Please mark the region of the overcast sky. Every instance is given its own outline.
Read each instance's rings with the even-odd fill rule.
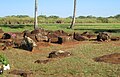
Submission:
[[[86,15],[101,16],[105,17],[109,16],[113,16],[117,14],[120,14],[120,0],[77,0],[77,16],[88,16]],[[38,11],[38,15],[45,15],[49,16],[52,15],[56,15],[61,17],[65,17],[72,16],[73,10],[73,1],[75,0],[38,0],[39,2],[38,9],[39,7]],[[0,17],[11,15],[28,15],[33,17],[34,15],[34,0],[1,0],[0,5]]]

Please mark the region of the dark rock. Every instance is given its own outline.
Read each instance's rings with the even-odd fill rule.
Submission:
[[[31,31],[31,34],[35,34],[40,33],[40,30],[39,29]]]
[[[61,20],[58,20],[55,22],[60,24],[64,22]]]
[[[97,41],[105,41],[110,39],[110,35],[106,32],[100,32],[97,36]]]
[[[111,39],[110,37],[111,41],[119,41],[120,39],[120,37],[111,37]]]
[[[39,33],[35,35],[35,37],[38,42],[43,41],[48,41],[48,37],[43,35],[40,33]]]
[[[2,39],[10,39],[11,37],[12,36],[8,33],[4,33],[2,37]]]
[[[48,41],[51,43],[58,43],[58,36],[52,33],[50,33],[46,36],[48,37]]]
[[[89,39],[94,38],[96,38],[96,35],[90,32],[86,32],[88,31],[84,32],[80,35],[88,37]]]
[[[51,61],[48,59],[46,60],[37,60],[33,63],[35,63],[45,64]]]
[[[60,57],[58,58],[62,57],[66,57],[71,55],[71,53],[69,52],[67,52],[59,50],[60,51],[54,51],[50,53],[49,54],[48,58],[55,58]]]
[[[14,45],[13,41],[11,40],[6,40],[4,44],[4,46],[9,47],[11,47],[11,49]]]
[[[32,33],[28,30],[26,30],[21,33],[23,33],[23,37],[28,36],[32,35],[30,34]]]
[[[98,57],[92,59],[97,62],[102,62],[115,64],[120,64],[120,53],[112,53],[114,54],[109,54]]]
[[[70,35],[62,30],[57,30],[52,33],[58,36],[68,36]]]
[[[47,32],[47,31],[41,28],[31,31],[31,34],[39,34],[37,33],[45,34],[46,36]]]
[[[61,41],[59,42],[63,43],[73,41],[73,36],[60,36],[61,40],[60,38]]]
[[[18,70],[14,70],[8,73],[11,74],[18,75],[24,77],[28,77],[32,74],[34,73],[26,71]]]
[[[34,46],[38,46],[36,44],[31,38],[26,36],[22,41],[19,48],[22,49],[29,50],[27,51],[32,51],[32,50]]]
[[[83,41],[88,40],[88,37],[84,36],[82,36],[82,35],[78,33],[74,33],[73,38],[78,41]]]

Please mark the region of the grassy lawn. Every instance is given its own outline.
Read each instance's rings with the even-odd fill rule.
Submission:
[[[120,53],[120,41],[108,42],[101,42],[89,41],[86,41],[82,42],[77,43],[79,44],[69,45],[71,46],[66,48],[65,49],[66,45],[62,46],[63,45],[53,45],[46,48],[40,49],[38,53],[27,52],[27,51],[16,49],[9,49],[4,51],[0,51],[0,54],[4,54],[9,60],[11,66],[11,70],[17,69],[18,70],[24,70],[33,72],[32,76],[30,77],[119,77],[120,75],[120,64],[114,64],[99,62],[95,62],[93,59],[93,58],[104,55],[114,53]],[[86,31],[92,32],[111,31],[112,35],[116,36],[120,36],[120,24],[105,24],[102,23],[98,24],[76,24],[74,28],[74,30],[67,29],[68,26],[69,28],[69,24],[40,24],[39,26],[46,29],[51,30],[59,30],[59,29],[63,30],[67,32],[81,32],[79,33]],[[40,64],[34,63],[34,61],[39,60],[46,59],[49,53],[50,52],[54,50],[59,50],[59,49],[71,52],[73,54],[69,57],[61,58],[54,59],[53,61],[49,62],[46,64]],[[24,28],[10,29],[12,28],[5,27],[1,27],[5,32],[18,31],[23,31],[27,29],[28,30],[33,30],[32,26],[25,26]],[[3,75],[0,76],[1,77],[14,77],[14,75],[10,74],[8,74],[9,71],[6,71],[5,71]],[[42,51],[40,50],[44,50],[44,52]]]
[[[72,30],[68,29],[70,25],[71,24],[39,24],[39,27],[49,30],[54,30],[52,31],[56,30],[60,30],[58,29],[63,30],[67,32],[72,32],[70,33],[75,32],[81,32],[81,33],[86,31],[91,32],[104,32],[102,31],[110,32],[114,35],[115,35],[119,36],[120,34],[119,35],[120,31],[120,24],[118,23],[114,24],[116,23],[78,23],[80,24],[75,24],[74,29]],[[17,25],[17,27],[15,28],[10,28],[5,25],[1,25],[1,28],[6,32],[14,32],[19,31],[20,32],[26,30],[33,30],[33,25]]]
[[[84,41],[86,42],[80,42],[80,44],[76,44],[76,45],[68,49],[63,49],[66,51],[68,51],[72,53],[73,55],[69,57],[63,58],[59,58],[46,64],[38,64],[34,63],[34,61],[39,60],[46,59],[47,56],[50,51],[58,49],[58,50],[63,48],[60,46],[47,47],[49,48],[45,50],[49,52],[36,53],[32,53],[22,50],[15,49],[11,49],[3,51],[0,52],[1,53],[6,55],[10,62],[11,68],[11,70],[18,69],[23,70],[32,71],[33,73],[32,77],[67,77],[119,77],[120,75],[120,65],[118,64],[111,64],[100,62],[102,63],[98,63],[93,60],[93,58],[104,55],[114,53],[119,53],[120,49],[120,41],[118,42],[111,42],[99,43]],[[8,74],[9,71],[5,71],[4,76],[5,77],[12,77],[15,75]]]

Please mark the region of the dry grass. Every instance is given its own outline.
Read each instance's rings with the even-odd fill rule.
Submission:
[[[120,49],[120,41],[118,42],[99,42],[101,43],[95,42],[90,41],[92,42],[85,41],[87,42],[81,42],[72,47],[68,49],[64,49],[64,47],[57,45],[52,47],[48,47],[48,49],[46,49],[46,52],[35,53],[29,52],[23,50],[15,49],[11,49],[3,51],[0,52],[5,54],[9,60],[11,66],[11,70],[17,69],[20,70],[30,71],[33,72],[32,77],[67,77],[102,77],[119,77],[120,75],[120,66],[119,64],[115,65],[115,64],[102,63],[98,63],[93,61],[93,58],[107,54],[116,53],[116,52],[119,53]],[[46,64],[38,64],[33,62],[37,60],[47,59],[48,54],[50,51],[58,49],[62,49],[62,48],[67,51],[71,52],[73,55],[69,57],[53,59],[55,60],[51,61]],[[15,76],[7,73],[10,71],[5,71],[3,75],[5,76],[3,77],[13,77]]]

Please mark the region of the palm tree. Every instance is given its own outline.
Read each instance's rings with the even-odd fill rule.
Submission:
[[[38,0],[35,0],[35,10],[34,23],[34,29],[37,29],[38,27],[37,15],[38,13]]]
[[[70,28],[72,29],[75,23],[76,11],[76,0],[74,0],[74,7],[73,16]]]

